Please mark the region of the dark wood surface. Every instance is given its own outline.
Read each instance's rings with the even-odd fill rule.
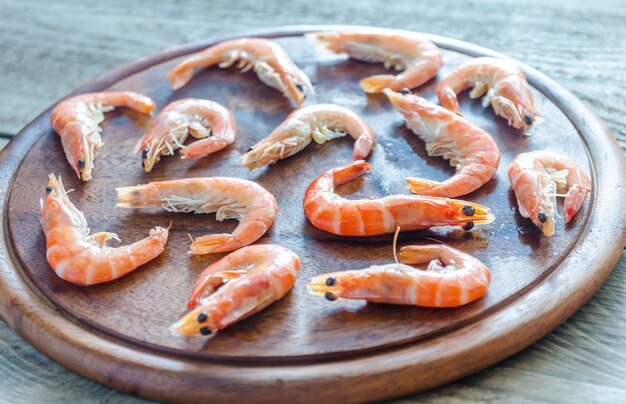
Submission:
[[[13,39],[5,42],[9,52],[3,61],[5,102],[0,106],[0,121],[4,132],[16,131],[52,101],[91,76],[139,55],[150,53],[170,44],[203,37],[214,31],[233,32],[232,18],[246,22],[246,27],[293,22],[292,13],[305,11],[309,21],[338,21],[349,16],[359,22],[375,24],[381,20],[373,5],[362,4],[337,11],[337,6],[329,5],[311,8],[294,3],[284,6],[241,4],[241,12],[231,15],[229,10],[204,8],[192,3],[148,11],[144,17],[129,17],[123,7],[112,4],[39,4],[31,2],[31,6],[1,3],[12,17],[6,24],[2,34]],[[618,73],[624,53],[623,10],[618,3],[604,2],[584,3],[570,2],[565,10],[550,4],[539,7],[531,3],[522,14],[518,10],[517,3],[490,2],[466,9],[441,2],[422,8],[411,20],[405,18],[409,4],[400,3],[385,16],[386,24],[445,34],[490,46],[526,61],[559,81],[592,106],[619,138],[624,140],[623,105],[617,102],[625,87],[624,76]],[[514,397],[542,400],[552,396],[578,398],[617,397],[622,388],[625,373],[623,351],[624,335],[623,261],[594,299],[557,331],[517,356],[475,376],[415,398],[430,399],[488,399]],[[41,394],[51,399],[62,400],[73,397],[88,397],[94,400],[120,396],[116,393],[65,371],[35,352],[5,327],[1,335],[3,340],[0,385],[15,399]],[[114,47],[105,45],[126,38],[128,32],[151,32]],[[158,17],[177,8],[179,18]],[[45,11],[37,15],[38,24],[30,24],[36,7]],[[515,15],[517,23],[506,26],[506,15]],[[526,39],[529,32],[542,40],[533,39],[530,45]],[[76,40],[59,41],[57,33]],[[74,30],[78,27],[82,35],[76,36]],[[14,35],[25,30],[30,35]],[[342,147],[346,151],[350,147],[347,141]],[[57,378],[64,388],[57,389]],[[49,56],[40,60],[42,52]],[[66,24],[66,18],[76,23]],[[52,43],[56,51],[51,55]]]
[[[493,363],[544,335],[586,301],[608,275],[624,243],[624,226],[607,226],[607,222],[624,223],[624,212],[608,208],[619,195],[604,193],[624,171],[624,161],[600,124],[578,102],[535,71],[528,70],[530,83],[540,90],[536,95],[544,117],[526,138],[474,102],[464,99],[464,115],[493,134],[504,150],[502,167],[492,182],[467,198],[489,206],[500,220],[488,227],[470,232],[439,230],[402,236],[403,245],[425,236],[444,237],[447,242],[481,258],[492,269],[493,285],[487,298],[458,310],[432,310],[348,302],[329,303],[305,292],[306,279],[329,270],[358,268],[390,260],[390,237],[356,240],[328,235],[311,227],[303,216],[300,203],[305,187],[319,172],[348,160],[351,148],[347,139],[312,148],[267,170],[251,173],[237,167],[238,157],[291,111],[288,102],[247,75],[213,69],[199,76],[181,91],[173,93],[163,76],[178,60],[172,58],[200,49],[195,45],[122,68],[88,85],[83,91],[128,89],[150,95],[161,107],[174,100],[191,96],[214,99],[234,111],[240,134],[234,145],[208,159],[183,162],[176,158],[164,159],[150,175],[144,174],[137,159],[125,159],[120,150],[130,150],[148,121],[126,112],[115,112],[103,129],[112,147],[101,149],[92,181],[80,185],[67,167],[58,140],[47,123],[47,112],[26,128],[8,149],[13,159],[25,154],[30,139],[38,140],[22,160],[11,186],[8,204],[8,245],[14,270],[34,283],[37,294],[11,298],[14,274],[8,274],[0,283],[6,293],[3,317],[30,341],[59,362],[83,374],[123,390],[170,400],[186,391],[185,387],[166,386],[165,381],[186,380],[195,390],[188,399],[225,398],[290,397],[308,401],[301,389],[315,391],[333,374],[352,373],[340,384],[317,397],[336,400],[392,397],[444,383]],[[187,233],[222,232],[231,225],[197,220],[197,216],[123,211],[112,215],[106,207],[115,186],[163,179],[215,175],[235,175],[256,180],[276,195],[280,210],[278,221],[261,241],[277,243],[293,249],[302,259],[301,279],[289,296],[258,315],[228,329],[207,343],[204,338],[180,339],[167,335],[167,327],[177,316],[199,271],[220,257],[187,257]],[[129,241],[140,237],[148,222],[175,220],[175,230],[166,253],[144,268],[119,281],[91,288],[76,287],[56,278],[46,265],[43,235],[38,231],[37,197],[46,186],[35,181],[49,172],[60,172],[77,191],[72,196],[89,219],[92,229],[114,230]],[[313,80],[319,94],[307,102],[335,102],[361,113],[379,135],[377,148],[371,158],[375,171],[353,195],[367,197],[403,192],[403,178],[417,171],[432,178],[450,175],[451,170],[435,159],[426,159],[423,146],[405,129],[396,113],[378,96],[364,96],[357,87],[358,79],[381,68],[332,56],[319,57],[297,33],[276,38]],[[588,208],[580,212],[577,220],[553,238],[543,238],[518,214],[505,177],[508,163],[519,151],[550,148],[574,157],[593,174],[594,191]],[[437,39],[446,50],[442,75],[467,58],[481,54],[482,50],[452,41]],[[59,337],[58,347],[40,346],[42,333],[22,325],[32,322],[52,327],[69,320],[79,330]],[[130,361],[127,353],[107,352],[90,362],[98,368],[84,369],[84,346],[87,336],[99,341],[89,341],[89,350],[97,351],[100,343],[130,351]],[[41,291],[58,313],[51,318],[33,317],[31,310],[49,310],[48,305],[28,305]],[[581,257],[580,251],[589,250],[591,232],[616,240]],[[597,162],[601,153],[617,156],[616,162],[599,167],[587,160],[587,152]],[[110,367],[123,369],[133,376],[126,379],[105,370]],[[5,181],[11,178],[11,159],[4,159]],[[381,367],[362,367],[358,362],[389,362]],[[301,373],[285,381],[284,377],[291,367],[297,367]],[[431,98],[433,82],[419,90]],[[258,366],[273,366],[271,373],[257,373]],[[176,362],[178,371],[154,360]],[[362,383],[375,376],[379,381],[366,385]],[[468,366],[457,364],[461,356]]]

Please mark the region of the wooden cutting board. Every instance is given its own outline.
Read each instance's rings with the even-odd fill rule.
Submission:
[[[237,164],[241,155],[285,118],[294,108],[276,91],[263,85],[253,73],[210,68],[197,75],[188,85],[174,92],[165,76],[185,56],[227,38],[221,37],[167,51],[111,71],[73,92],[128,90],[144,93],[158,102],[157,112],[173,100],[190,97],[213,99],[230,109],[237,120],[238,134],[235,144],[205,159],[182,161],[178,155],[163,158],[151,173],[143,173],[139,156],[131,156],[132,148],[151,120],[123,109],[107,114],[102,135],[105,145],[99,150],[92,181],[82,184],[68,166],[59,140],[49,124],[50,108],[27,126],[0,155],[0,202],[3,232],[0,241],[0,314],[17,332],[46,355],[78,373],[120,390],[167,401],[361,401],[394,397],[438,386],[486,367],[518,351],[549,332],[586,302],[611,272],[626,241],[625,179],[626,163],[610,132],[579,100],[540,73],[522,64],[543,114],[527,138],[463,93],[460,99],[464,115],[493,135],[502,150],[502,162],[495,178],[465,199],[491,207],[497,221],[467,232],[452,227],[400,234],[399,246],[425,242],[424,237],[435,238],[475,255],[492,269],[492,285],[486,297],[462,308],[441,310],[346,301],[330,302],[306,292],[307,280],[320,273],[360,268],[392,261],[391,235],[366,238],[337,237],[314,228],[302,214],[302,198],[307,185],[325,170],[350,161],[353,142],[349,137],[310,147],[270,168],[250,173]],[[194,236],[233,231],[235,221],[217,222],[213,215],[173,214],[156,209],[136,210],[115,209],[115,187],[171,179],[201,176],[234,176],[256,181],[275,194],[280,210],[275,224],[259,242],[280,244],[293,250],[302,259],[301,275],[292,292],[266,310],[223,331],[209,341],[202,337],[182,338],[169,335],[167,327],[179,317],[199,272],[225,255],[188,256],[188,233]],[[423,143],[412,133],[382,95],[365,95],[357,84],[360,78],[384,71],[382,65],[362,63],[331,54],[321,54],[302,36],[303,32],[340,27],[306,26],[240,34],[236,37],[256,35],[275,39],[314,82],[317,95],[308,99],[307,104],[334,102],[362,115],[379,136],[371,157],[372,173],[340,191],[351,198],[407,193],[403,178],[414,175],[442,181],[454,172],[442,158],[428,158]],[[45,260],[45,239],[39,223],[39,199],[44,196],[48,172],[62,175],[75,205],[84,212],[92,231],[115,231],[126,244],[146,236],[151,226],[174,223],[168,247],[160,257],[116,282],[85,288],[58,279]],[[543,238],[530,222],[519,215],[507,175],[509,163],[518,153],[533,150],[552,150],[575,158],[592,178],[594,192],[568,227],[559,219],[555,237]],[[436,79],[444,78],[457,64],[476,56],[505,56],[464,42],[431,36],[443,50],[444,65]],[[417,90],[423,96],[434,101],[435,79]]]

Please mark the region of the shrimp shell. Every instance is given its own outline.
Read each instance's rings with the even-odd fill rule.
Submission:
[[[451,198],[465,195],[476,190],[493,178],[499,165],[501,154],[497,145],[492,136],[485,131],[461,117],[420,97],[409,94],[397,93],[385,88],[384,92],[394,107],[404,115],[408,127],[422,139],[426,142],[426,150],[430,156],[441,156],[450,161],[451,166],[456,167],[456,173],[444,182],[439,182],[418,178],[407,178],[406,182],[409,190],[414,193],[427,196],[438,196]]]
[[[353,151],[353,159],[358,160],[365,159],[369,154],[375,142],[375,133],[360,116],[348,109],[334,104],[318,104],[298,109],[290,114],[270,135],[253,146],[241,159],[241,165],[251,170],[255,170],[296,154],[302,150],[313,140],[318,144],[322,144],[333,139],[344,136],[348,134],[356,140]]]
[[[313,181],[306,192],[303,204],[305,215],[315,227],[333,234],[347,236],[368,236],[394,232],[398,226],[404,231],[423,229],[435,226],[462,226],[469,231],[475,224],[489,224],[495,219],[487,207],[460,200],[413,195],[392,195],[377,199],[349,200],[338,195],[334,191],[337,186],[351,181],[369,172],[371,165],[363,161],[356,161],[343,166],[329,170]]]
[[[46,253],[49,264],[60,278],[78,285],[86,286],[111,281],[123,276],[160,255],[163,251],[168,239],[168,228],[156,227],[150,231],[149,236],[132,244],[116,247],[105,246],[108,240],[113,239],[120,242],[119,238],[115,233],[103,232],[91,234],[83,214],[69,200],[61,179],[50,173],[46,199],[41,200],[40,220],[46,239]]]
[[[205,269],[196,282],[186,308],[191,310],[184,314],[180,320],[171,326],[172,333],[179,336],[212,335],[217,331],[260,311],[281,298],[292,288],[298,276],[300,263],[297,255],[285,248],[277,245],[255,245],[242,248],[228,255]]]
[[[242,179],[226,177],[211,177],[207,178],[193,178],[149,183],[142,185],[117,188],[118,200],[117,207],[128,208],[160,207],[171,212],[206,214],[206,213],[216,213],[216,220],[237,219],[240,223],[232,234],[216,234],[199,237],[193,240],[189,254],[202,254],[232,251],[253,243],[265,234],[273,223],[278,210],[274,196],[264,188],[256,183]]]
[[[372,302],[439,308],[459,307],[483,297],[490,286],[491,275],[487,266],[471,255],[443,244],[417,245],[403,247],[400,251],[400,262],[383,265],[375,265],[364,269],[329,273],[314,277],[310,282],[308,288],[311,293],[325,296],[328,300],[345,299],[360,299]],[[427,270],[421,270],[406,264],[424,264],[428,263]]]

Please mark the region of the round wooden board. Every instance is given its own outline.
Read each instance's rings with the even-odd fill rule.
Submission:
[[[237,165],[240,156],[255,142],[266,135],[294,109],[280,93],[263,85],[254,74],[211,68],[197,75],[186,87],[174,92],[164,76],[181,58],[226,38],[213,38],[132,63],[104,75],[72,93],[128,89],[146,94],[158,103],[157,111],[172,101],[191,96],[219,101],[235,114],[239,135],[231,147],[204,159],[183,162],[178,155],[164,158],[149,175],[143,172],[139,159],[129,153],[150,120],[123,109],[107,114],[93,180],[82,184],[67,165],[59,139],[49,125],[49,109],[26,127],[0,155],[0,203],[3,210],[0,255],[0,314],[16,331],[45,354],[74,371],[115,388],[153,398],[172,401],[235,400],[361,401],[394,397],[440,385],[483,368],[518,351],[552,330],[589,299],[610,273],[626,241],[623,181],[626,163],[610,132],[577,99],[534,69],[523,66],[543,114],[527,138],[465,95],[460,98],[464,115],[492,134],[502,149],[502,162],[495,179],[465,198],[489,206],[498,219],[493,223],[467,232],[451,228],[401,234],[399,245],[423,243],[423,236],[434,237],[477,256],[492,269],[492,287],[486,297],[463,308],[439,310],[344,301],[329,302],[306,292],[306,282],[314,275],[335,270],[355,269],[392,261],[391,236],[345,239],[316,230],[304,217],[300,202],[310,181],[326,170],[351,159],[352,140],[347,138],[309,147],[304,151],[267,169],[251,173]],[[159,210],[115,210],[115,187],[176,178],[222,175],[253,179],[275,194],[280,212],[271,230],[258,242],[284,245],[298,254],[302,263],[301,275],[292,292],[266,310],[223,331],[211,339],[170,337],[167,326],[178,318],[199,272],[224,255],[188,256],[188,232],[194,236],[232,231],[235,222],[217,222],[213,217],[166,213]],[[365,179],[341,190],[352,197],[371,197],[404,192],[405,176],[444,179],[454,171],[440,158],[427,158],[423,143],[403,125],[403,120],[380,95],[368,96],[361,92],[357,79],[383,71],[382,65],[356,62],[333,54],[318,54],[302,32],[341,27],[309,26],[240,34],[275,38],[313,81],[317,94],[306,103],[334,102],[361,114],[378,134],[378,144],[369,159],[374,169]],[[57,278],[46,263],[44,237],[37,219],[49,172],[62,174],[67,188],[77,189],[69,197],[85,214],[92,231],[114,231],[127,243],[144,237],[152,226],[175,222],[168,246],[161,257],[116,282],[87,288],[75,286]],[[574,221],[566,227],[559,221],[555,237],[545,238],[518,213],[507,175],[509,162],[519,152],[543,149],[556,151],[574,157],[592,177],[593,193]],[[484,55],[503,56],[469,44],[440,37],[430,37],[444,49],[444,64],[438,80],[467,58]],[[435,79],[418,89],[420,94],[434,101]]]

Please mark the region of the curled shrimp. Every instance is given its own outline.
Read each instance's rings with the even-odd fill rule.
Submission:
[[[183,336],[210,335],[230,325],[260,311],[274,302],[280,300],[293,286],[298,275],[300,263],[297,255],[285,248],[277,245],[256,245],[243,248],[231,253],[204,270],[195,284],[187,305],[189,311],[183,315],[181,319],[170,327],[173,334]]]
[[[556,196],[565,196],[563,211],[566,224],[574,217],[584,202],[591,189],[591,184],[588,177],[576,162],[569,158],[556,153],[545,151],[535,151],[520,154],[514,158],[509,169],[509,178],[516,197],[520,213],[524,217],[528,218],[547,236],[553,235],[557,215],[556,204]]]
[[[107,247],[107,240],[113,239],[120,242],[119,238],[115,233],[103,232],[91,234],[84,216],[69,200],[61,179],[50,174],[45,199],[41,201],[40,221],[46,238],[46,253],[48,262],[58,277],[72,283],[85,286],[107,282],[123,276],[160,255],[163,251],[168,239],[168,228],[156,227],[149,232],[149,236],[132,244],[118,247]]]
[[[415,245],[403,247],[400,251],[400,262],[383,265],[374,265],[364,269],[329,273],[313,277],[308,287],[312,293],[323,295],[329,300],[344,299],[360,299],[372,302],[418,306],[436,308],[446,308],[463,306],[484,296],[490,285],[491,275],[487,266],[471,255],[443,244]],[[409,265],[422,264],[428,263],[427,270],[420,270]]]
[[[376,135],[363,119],[351,110],[334,104],[321,104],[305,107],[294,111],[268,136],[253,146],[241,159],[241,165],[251,170],[259,169],[300,152],[313,140],[318,144],[322,144],[333,139],[349,134],[356,140],[353,151],[353,160],[361,160],[366,158],[374,145]]]
[[[99,93],[89,93],[76,96],[60,102],[52,112],[50,120],[55,131],[60,137],[68,161],[80,179],[87,182],[91,179],[96,151],[103,145],[100,134],[101,130],[100,125],[104,119],[104,113],[121,106],[130,108],[144,115],[150,115],[155,106],[154,101],[143,95],[132,92],[101,92]]]
[[[274,196],[263,187],[253,182],[238,178],[220,177],[194,178],[149,183],[144,185],[117,188],[118,200],[117,207],[130,208],[161,207],[170,212],[195,213],[216,213],[217,220],[236,219],[241,221],[232,234],[220,234],[206,235],[192,240],[189,254],[202,254],[232,251],[250,244],[262,237],[274,221],[277,211],[277,205]]]
[[[450,165],[456,168],[456,173],[444,182],[439,182],[418,178],[407,178],[406,182],[409,190],[414,193],[427,196],[456,197],[467,194],[477,189],[494,177],[500,162],[500,151],[492,136],[480,128],[461,117],[420,97],[410,94],[408,90],[398,93],[386,88],[384,92],[394,107],[404,115],[408,127],[422,139],[426,142],[426,150],[430,156],[441,156],[445,159],[450,160]]]
[[[365,31],[323,32],[310,33],[305,35],[313,39],[319,47],[330,50],[336,53],[345,54],[354,59],[370,62],[384,62],[385,68],[392,68],[403,73],[396,75],[389,74],[372,76],[362,79],[359,83],[366,93],[380,93],[383,89],[388,88],[397,91],[403,88],[415,88],[434,78],[442,65],[441,51],[436,45],[419,35],[411,32],[399,31],[391,33],[372,30]]]
[[[236,132],[236,125],[233,115],[223,106],[213,101],[200,99],[188,98],[171,103],[162,110],[135,147],[134,154],[142,152],[142,163],[146,172],[150,172],[162,155],[173,155],[175,150],[181,148],[181,158],[193,158],[202,157],[220,150],[228,146],[235,140]],[[189,134],[200,140],[194,142],[186,146],[183,145]]]
[[[491,104],[496,115],[506,118],[509,125],[525,131],[529,130],[536,118],[540,114],[535,104],[533,96],[524,74],[514,62],[502,59],[487,57],[479,57],[464,63],[458,67],[446,78],[438,84],[436,92],[442,106],[460,115],[460,106],[456,95],[467,88],[474,87],[470,93],[470,98],[477,98],[485,95],[482,101],[483,106],[487,107]]]
[[[239,60],[239,67],[245,72],[253,69],[263,83],[280,91],[286,97],[299,106],[305,101],[305,89],[314,95],[314,90],[308,78],[294,63],[283,48],[274,42],[263,38],[245,38],[225,41],[210,47],[193,55],[178,65],[169,73],[168,78],[175,90],[181,88],[189,82],[197,70],[217,64],[223,69],[231,66]]]
[[[369,172],[371,167],[369,163],[362,161],[356,161],[343,166],[329,170],[313,181],[306,192],[303,204],[306,217],[317,228],[337,235],[350,236],[368,236],[394,232],[399,225],[403,231],[422,229],[437,226],[461,226],[468,231],[476,224],[489,224],[495,219],[487,207],[460,200],[413,195],[393,195],[377,199],[348,200],[334,193],[335,187],[353,180]]]

